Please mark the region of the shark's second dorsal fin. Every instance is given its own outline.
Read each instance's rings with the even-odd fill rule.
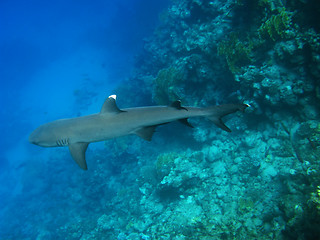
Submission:
[[[82,169],[87,170],[87,166],[85,157],[85,153],[89,144],[90,143],[74,143],[69,145],[69,150],[71,154],[72,157],[75,161]]]
[[[100,113],[104,114],[105,113],[111,113],[115,114],[120,113],[125,111],[120,110],[116,104],[116,95],[112,95],[108,97],[105,101],[100,112]]]
[[[188,109],[184,107],[181,106],[181,102],[182,101],[178,100],[173,102],[168,106],[175,108],[179,110],[183,110],[181,109],[188,111]]]

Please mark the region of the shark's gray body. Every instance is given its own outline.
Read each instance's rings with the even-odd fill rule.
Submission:
[[[219,127],[226,131],[232,131],[222,122],[221,117],[239,110],[243,110],[249,105],[241,104],[229,104],[205,108],[187,107],[182,107],[179,100],[168,106],[163,106],[145,107],[122,109],[121,111],[117,106],[115,100],[115,95],[111,95],[104,103],[100,113],[90,115],[76,118],[58,120],[42,125],[33,131],[29,137],[29,141],[34,144],[44,147],[55,147],[68,146],[71,154],[73,158],[81,168],[86,170],[87,166],[85,158],[85,153],[89,143],[101,141],[131,134],[135,134],[146,140],[150,141],[154,132],[156,127],[163,124],[178,120],[187,125],[193,127],[188,123],[187,118],[192,117],[206,117],[211,120]]]

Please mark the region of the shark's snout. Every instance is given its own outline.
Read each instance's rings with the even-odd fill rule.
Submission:
[[[43,144],[45,141],[46,140],[45,136],[44,132],[45,134],[44,128],[45,127],[41,126],[37,128],[29,135],[29,139],[28,139],[30,143],[40,146],[43,146]]]
[[[50,126],[50,124],[48,128],[48,124],[45,124],[35,129],[29,136],[29,142],[36,145],[44,147],[53,147],[57,146],[57,140],[55,136],[54,132],[51,131]]]
[[[29,135],[29,139],[28,139],[30,143],[37,145],[39,145],[39,139],[37,138],[35,133],[33,132]]]

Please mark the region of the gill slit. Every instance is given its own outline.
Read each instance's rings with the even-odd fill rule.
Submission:
[[[67,139],[58,139],[56,142],[57,146],[61,147],[69,145],[69,138],[65,138]]]

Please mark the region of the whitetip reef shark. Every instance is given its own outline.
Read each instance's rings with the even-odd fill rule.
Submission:
[[[194,127],[186,120],[191,117],[206,117],[219,127],[228,132],[232,131],[225,125],[221,119],[224,116],[238,111],[242,111],[250,105],[242,104],[226,104],[202,108],[196,107],[185,107],[181,106],[181,101],[176,101],[168,106],[156,106],[119,109],[116,104],[116,95],[111,95],[105,101],[100,112],[95,114],[74,118],[57,120],[40,126],[31,133],[29,137],[29,142],[44,147],[61,147],[68,146],[72,157],[75,161],[82,169],[87,170],[87,165],[85,155],[89,143],[102,141],[126,135],[135,134],[150,142],[157,126],[165,124],[177,120],[190,127]]]

